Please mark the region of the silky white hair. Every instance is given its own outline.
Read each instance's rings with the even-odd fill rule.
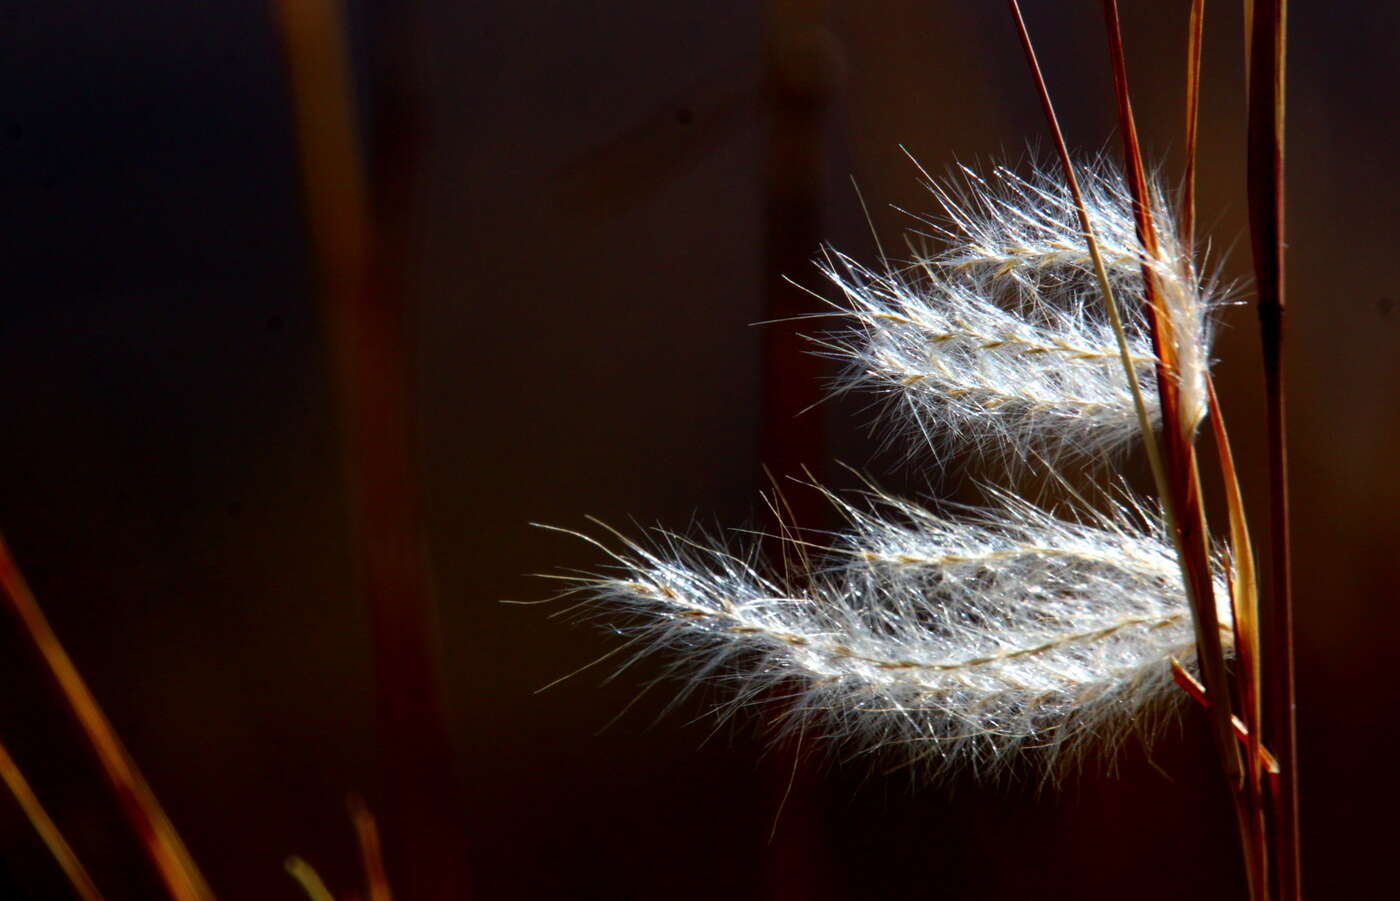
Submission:
[[[837,501],[850,526],[811,567],[793,577],[780,576],[760,563],[755,552],[702,544],[659,531],[651,543],[622,539],[622,550],[610,550],[617,572],[583,580],[580,588],[601,603],[609,622],[633,638],[635,656],[664,651],[690,688],[715,681],[726,691],[725,713],[784,695],[787,726],[808,736],[842,740],[852,753],[890,753],[932,772],[959,766],[995,773],[1030,747],[1048,764],[1076,758],[1085,750],[1151,730],[1172,694],[1171,659],[1194,663],[1195,638],[1174,549],[1162,531],[1160,513],[1121,504],[1077,520],[1064,520],[1010,496],[953,518],[883,494],[865,508]],[[1221,622],[1230,623],[1227,591],[1218,584]]]
[[[800,571],[780,576],[759,561],[759,550],[692,541],[662,531],[651,543],[618,536],[614,573],[582,578],[578,585],[637,655],[665,651],[687,688],[715,682],[728,692],[727,711],[785,696],[785,719],[808,735],[839,739],[857,753],[898,751],[905,760],[939,770],[958,765],[993,773],[1028,749],[1052,763],[1148,730],[1180,694],[1171,689],[1173,659],[1194,668],[1195,634],[1179,563],[1158,508],[1121,492],[1103,506],[1059,517],[1005,490],[992,490],[990,505],[947,515],[874,491],[863,507],[832,497],[848,524],[819,550],[789,538]],[[956,181],[928,184],[944,214],[923,221],[946,247],[875,271],[831,250],[821,268],[841,290],[848,327],[819,338],[822,349],[848,363],[847,388],[870,388],[890,398],[892,416],[936,445],[974,446],[1049,465],[1119,448],[1141,433],[1130,387],[1068,188],[1041,169],[1023,177],[999,166],[985,177],[965,167]],[[1176,345],[1185,429],[1194,430],[1204,414],[1212,283],[1203,280],[1173,232],[1161,190],[1152,189],[1158,251],[1150,256],[1137,237],[1131,198],[1120,176],[1099,160],[1083,169],[1086,207],[1122,311],[1130,362],[1157,417],[1154,352],[1145,308],[1145,271],[1158,282]],[[1215,585],[1216,605],[1226,647],[1233,646],[1228,590]]]
[[[966,166],[948,183],[928,182],[944,215],[921,220],[945,248],[875,271],[830,250],[820,268],[842,291],[851,326],[819,339],[824,351],[845,363],[844,388],[874,390],[889,400],[889,421],[901,429],[915,428],[929,447],[999,451],[1016,460],[1090,458],[1121,447],[1141,435],[1132,393],[1081,229],[1073,196],[1063,182],[1037,167],[1025,178],[1000,165],[984,177]],[[1131,358],[1154,426],[1159,415],[1154,355],[1145,308],[1144,271],[1151,271],[1165,302],[1178,361],[1184,431],[1192,432],[1203,418],[1214,279],[1201,280],[1175,233],[1162,191],[1151,188],[1157,251],[1150,255],[1138,239],[1130,195],[1120,175],[1101,159],[1079,167],[1087,212],[1120,307]]]

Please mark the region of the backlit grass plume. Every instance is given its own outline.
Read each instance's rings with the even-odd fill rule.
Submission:
[[[723,711],[766,702],[808,734],[844,741],[858,752],[899,751],[909,762],[992,771],[1032,748],[1049,762],[1150,729],[1177,685],[1204,708],[1233,806],[1251,901],[1301,898],[1281,344],[1283,309],[1283,79],[1285,3],[1247,3],[1250,209],[1269,402],[1270,514],[1274,569],[1266,634],[1246,512],[1226,424],[1209,372],[1209,315],[1216,291],[1195,260],[1195,164],[1204,2],[1192,0],[1187,50],[1185,178],[1175,206],[1147,173],[1137,132],[1116,0],[1102,3],[1124,168],[1073,162],[1018,1],[1007,2],[1060,165],[1023,175],[1002,167],[927,183],[941,209],[919,236],[941,246],[872,268],[829,250],[821,268],[840,291],[845,327],[817,338],[819,350],[845,363],[844,389],[870,389],[884,396],[898,433],[935,449],[977,449],[1050,467],[1100,460],[1136,437],[1142,439],[1157,494],[1151,503],[1128,497],[1093,510],[1076,494],[1068,516],[1053,515],[1005,488],[992,490],[993,505],[948,516],[881,494],[863,508],[835,499],[848,524],[818,547],[784,532],[783,577],[755,549],[706,545],[667,534],[652,544],[619,537],[614,573],[580,578],[578,585],[638,653],[666,652],[688,688],[712,681],[730,693]],[[1219,551],[1213,543],[1195,437],[1208,418],[1230,527]]]
[[[934,771],[958,764],[993,772],[1030,745],[1048,762],[1152,726],[1172,682],[1171,658],[1189,661],[1195,656],[1191,618],[1173,548],[1155,512],[1120,505],[1077,521],[1062,520],[1013,497],[955,519],[879,494],[867,509],[837,501],[850,526],[819,561],[795,577],[778,577],[757,561],[753,551],[732,551],[664,535],[651,545],[625,539],[613,556],[617,573],[585,580],[582,588],[606,605],[610,622],[619,616],[642,652],[666,651],[692,686],[711,678],[732,692],[729,711],[778,694],[790,696],[788,725],[808,735],[843,739],[853,752],[891,752]]]
[[[872,388],[888,398],[893,423],[914,426],[932,446],[975,446],[1020,458],[1099,454],[1140,436],[1140,425],[1118,345],[1069,189],[1042,169],[1025,178],[999,166],[986,178],[965,167],[960,182],[928,182],[945,215],[925,222],[947,249],[917,257],[906,265],[875,272],[839,253],[829,253],[824,271],[840,288],[856,328],[825,339],[824,346],[847,364],[847,386]],[[1129,352],[1154,425],[1160,416],[1153,375],[1156,364],[1146,318],[1144,274],[1151,271],[1173,319],[1185,429],[1194,430],[1204,416],[1210,284],[1202,284],[1174,232],[1161,192],[1152,190],[1157,237],[1151,254],[1136,237],[1132,198],[1119,175],[1101,160],[1079,168],[1086,209],[1122,311]]]
[[[579,588],[604,606],[609,622],[633,638],[636,653],[665,652],[690,687],[712,680],[729,692],[728,710],[785,696],[787,720],[807,734],[843,740],[857,753],[896,750],[912,761],[993,771],[1030,746],[1050,762],[1149,728],[1165,701],[1174,698],[1172,660],[1194,665],[1197,636],[1180,564],[1165,515],[1155,506],[1129,499],[1060,519],[1008,492],[993,491],[993,505],[951,517],[879,493],[863,508],[833,498],[848,524],[821,549],[792,545],[800,571],[778,577],[754,549],[707,545],[666,534],[653,543],[621,539],[613,574],[581,579]],[[871,388],[894,397],[893,416],[931,440],[994,448],[1020,459],[1099,454],[1142,434],[1133,391],[1069,190],[1041,170],[1024,179],[1001,167],[987,180],[966,169],[958,186],[930,185],[945,215],[929,222],[945,249],[875,271],[832,251],[822,270],[841,288],[848,328],[820,339],[823,352],[843,358],[851,373],[849,386]],[[1207,294],[1165,223],[1150,254],[1136,238],[1132,196],[1105,163],[1085,168],[1089,212],[1122,311],[1129,358],[1152,410],[1159,411],[1144,282],[1151,271],[1177,325],[1179,373],[1194,429],[1205,412]],[[1225,648],[1232,646],[1230,593],[1221,578],[1208,589]],[[1173,221],[1155,191],[1160,223]]]

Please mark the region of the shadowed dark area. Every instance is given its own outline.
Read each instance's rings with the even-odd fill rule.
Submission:
[[[808,259],[827,241],[870,263],[877,251],[849,178],[856,177],[886,249],[898,256],[908,215],[933,209],[901,144],[930,171],[1047,148],[1038,104],[1002,5],[832,0],[797,55],[815,49],[820,104],[773,73],[784,3],[359,2],[349,8],[366,148],[401,242],[414,427],[450,736],[466,834],[459,840],[473,898],[1200,898],[1244,897],[1230,810],[1198,710],[1146,752],[1130,747],[1107,778],[1097,762],[1056,789],[1036,780],[935,786],[818,748],[779,817],[791,757],[765,749],[761,713],[715,728],[703,690],[658,720],[675,687],[661,683],[604,730],[662,667],[641,662],[610,681],[614,660],[535,692],[617,647],[618,637],[552,607],[499,604],[548,598],[557,586],[526,574],[598,569],[596,549],[529,523],[590,530],[589,514],[625,531],[765,525],[763,462],[794,470],[812,443],[894,488],[968,500],[967,474],[1004,482],[995,466],[881,450],[864,398],[840,398],[765,431],[767,327],[753,322],[820,306],[780,277],[829,295]],[[6,289],[0,302],[0,529],[53,624],[221,898],[304,898],[282,867],[288,853],[308,859],[340,898],[363,890],[347,792],[384,811],[370,611],[358,593],[340,408],[329,342],[319,314],[284,63],[269,7],[252,1],[141,6],[68,0],[0,8],[0,231]],[[1288,334],[1305,886],[1315,897],[1363,897],[1381,881],[1396,804],[1389,660],[1397,608],[1400,293],[1396,94],[1388,62],[1400,37],[1400,10],[1355,2],[1327,8],[1295,3],[1290,24]],[[7,620],[0,630],[0,736],[109,900],[160,897],[160,886],[36,658]],[[1228,280],[1247,278],[1242,41],[1238,4],[1208,4],[1197,226]],[[1072,147],[1117,149],[1098,4],[1032,2],[1025,11]],[[1179,170],[1187,4],[1124,3],[1125,38],[1142,141],[1171,183]],[[1264,548],[1264,422],[1255,313],[1243,304],[1222,311],[1215,372]],[[0,799],[0,897],[68,898],[63,877],[8,794]],[[413,851],[388,834],[390,878],[415,867]],[[829,465],[824,479],[849,488],[856,476]]]

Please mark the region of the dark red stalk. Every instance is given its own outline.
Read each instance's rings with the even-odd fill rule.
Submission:
[[[1178,422],[1176,384],[1170,368],[1174,363],[1173,346],[1163,331],[1170,326],[1156,299],[1155,279],[1145,266],[1144,275],[1149,297],[1149,316],[1154,324],[1153,337],[1157,355],[1164,438],[1171,469],[1159,478],[1167,490],[1162,500],[1169,510],[1183,562],[1183,573],[1192,600],[1201,664],[1207,685],[1222,702],[1210,705],[1222,759],[1233,784],[1239,785],[1239,762],[1232,738],[1233,729],[1223,654],[1214,604],[1205,526],[1194,448],[1171,423]],[[1109,5],[1110,45],[1115,57],[1115,78],[1129,160],[1129,183],[1133,186],[1140,238],[1149,254],[1157,252],[1146,194],[1146,185],[1131,110],[1126,93],[1126,72],[1118,30],[1116,6]],[[1008,1],[1078,212],[1091,252],[1097,258],[1097,251],[1080,188],[1055,111],[1017,0]]]
[[[1203,681],[1212,698],[1211,709],[1226,772],[1233,784],[1240,784],[1241,766],[1231,735],[1228,682],[1215,607],[1208,546],[1209,536],[1201,500],[1198,466],[1193,442],[1181,427],[1179,387],[1176,379],[1177,363],[1171,322],[1161,298],[1156,276],[1150,266],[1144,265],[1143,274],[1154,347],[1157,357],[1158,392],[1162,408],[1162,437],[1183,566],[1194,611]],[[1139,240],[1150,259],[1160,257],[1138,137],[1127,84],[1126,64],[1116,0],[1105,0],[1104,7],[1120,125],[1124,142],[1125,173],[1132,196]]]
[[[367,901],[392,901],[392,894],[384,866],[377,823],[372,813],[359,797],[351,796],[348,801],[348,808],[359,846],[362,865],[364,871]]]
[[[1081,230],[1103,293],[1104,304],[1118,343],[1125,376],[1130,386],[1144,444],[1156,484],[1169,521],[1174,521],[1172,502],[1166,475],[1143,396],[1132,362],[1119,310],[1092,225],[1080,185],[1053,104],[1018,3],[1011,0],[1010,8],[1027,61],[1073,198]]]
[[[1195,215],[1196,211],[1196,161],[1197,155],[1201,60],[1205,4],[1204,0],[1193,0],[1188,28],[1186,91],[1185,136],[1184,144],[1185,166],[1181,203],[1180,220],[1181,239],[1183,251],[1188,254],[1194,254]]]
[[[1257,777],[1257,756],[1250,761],[1251,774],[1246,779],[1238,750],[1231,739],[1230,688],[1215,610],[1213,581],[1209,547],[1210,537],[1201,496],[1201,487],[1194,438],[1181,416],[1176,361],[1172,352],[1174,325],[1162,300],[1155,273],[1144,263],[1143,275],[1158,362],[1158,386],[1162,407],[1162,436],[1176,514],[1178,547],[1197,629],[1198,656],[1211,705],[1218,747],[1231,788],[1244,852],[1251,897],[1259,900],[1269,897],[1267,841]],[[1122,135],[1127,179],[1133,197],[1138,236],[1149,258],[1161,259],[1128,87],[1126,61],[1116,0],[1104,0],[1105,19]],[[1194,110],[1197,92],[1192,78],[1189,103]]]
[[[1258,594],[1252,548],[1241,489],[1225,422],[1212,379],[1206,381],[1209,411],[1230,520],[1230,549],[1233,559],[1227,571],[1233,608],[1239,697],[1244,720],[1236,719],[1245,729],[1246,765],[1244,788],[1244,807],[1236,809],[1251,837],[1255,883],[1267,898],[1269,834],[1265,814],[1262,780],[1265,770],[1276,775],[1279,768],[1262,743],[1262,720],[1259,690],[1261,663],[1259,653]]]
[[[1294,677],[1293,626],[1283,350],[1285,299],[1284,243],[1284,132],[1285,110],[1286,0],[1255,0],[1248,33],[1249,83],[1247,172],[1250,227],[1258,300],[1268,419],[1272,575],[1265,627],[1264,652],[1268,663],[1263,691],[1270,727],[1265,737],[1279,759],[1281,769],[1276,800],[1277,869],[1280,900],[1289,901],[1301,898],[1299,823],[1297,783],[1296,691]]]

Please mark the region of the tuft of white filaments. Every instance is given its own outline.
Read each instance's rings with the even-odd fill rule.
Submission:
[[[837,538],[826,557],[794,581],[778,577],[743,555],[666,536],[658,546],[627,540],[623,551],[612,553],[621,574],[589,579],[581,589],[624,615],[619,630],[634,637],[638,655],[664,649],[692,688],[709,680],[723,684],[729,710],[785,694],[789,725],[809,737],[840,739],[853,752],[889,752],[934,772],[953,765],[994,772],[1027,747],[1055,762],[1150,727],[1169,692],[1172,658],[1194,665],[1194,632],[1175,554],[1155,515],[1123,504],[1080,521],[1063,520],[1014,498],[1002,497],[998,506],[952,518],[883,495],[869,510],[841,503],[851,528]],[[1229,623],[1228,601],[1221,600],[1221,622]]]
[[[821,268],[843,292],[852,327],[822,339],[826,351],[848,363],[845,387],[877,390],[891,400],[891,421],[917,429],[931,446],[977,447],[1023,459],[1099,454],[1122,446],[1141,434],[1133,397],[1071,193],[1061,181],[1037,168],[1028,178],[998,166],[986,177],[963,167],[960,181],[927,184],[942,208],[942,217],[922,220],[946,249],[918,255],[905,265],[873,270],[832,251]],[[1152,272],[1170,318],[1182,400],[1183,430],[1190,434],[1204,417],[1212,280],[1202,280],[1177,236],[1160,188],[1152,188],[1157,249],[1151,256],[1137,238],[1132,199],[1120,176],[1101,160],[1081,167],[1086,208],[1122,315],[1131,359],[1155,426],[1159,417],[1154,354],[1147,324],[1144,269]]]
[[[583,577],[577,589],[602,605],[637,656],[664,649],[688,687],[719,682],[729,693],[723,711],[786,697],[777,707],[804,737],[841,739],[858,752],[890,751],[933,770],[957,765],[993,772],[1028,748],[1053,763],[1151,728],[1172,698],[1172,659],[1193,668],[1196,636],[1175,550],[1157,507],[1126,497],[1064,519],[1001,490],[988,507],[947,516],[877,493],[865,508],[833,499],[849,524],[820,555],[804,542],[788,542],[786,563],[801,563],[791,576],[760,565],[757,549],[742,552],[668,536],[650,544],[623,538],[613,575]],[[847,362],[847,387],[873,388],[891,398],[894,417],[933,446],[968,445],[1025,461],[1097,456],[1142,435],[1123,358],[1070,191],[1042,169],[1024,178],[1000,166],[985,177],[965,168],[959,181],[929,185],[944,214],[925,221],[944,248],[875,271],[831,250],[822,269],[842,290],[849,328],[820,338],[822,350]],[[1161,189],[1151,188],[1156,250],[1149,254],[1138,237],[1131,196],[1111,167],[1096,161],[1082,168],[1086,208],[1121,315],[1128,353],[1154,427],[1161,416],[1146,281],[1155,283],[1175,374],[1182,399],[1180,429],[1188,440],[1204,416],[1212,281],[1202,279],[1176,234]],[[1229,591],[1213,586],[1223,643],[1233,647]]]

